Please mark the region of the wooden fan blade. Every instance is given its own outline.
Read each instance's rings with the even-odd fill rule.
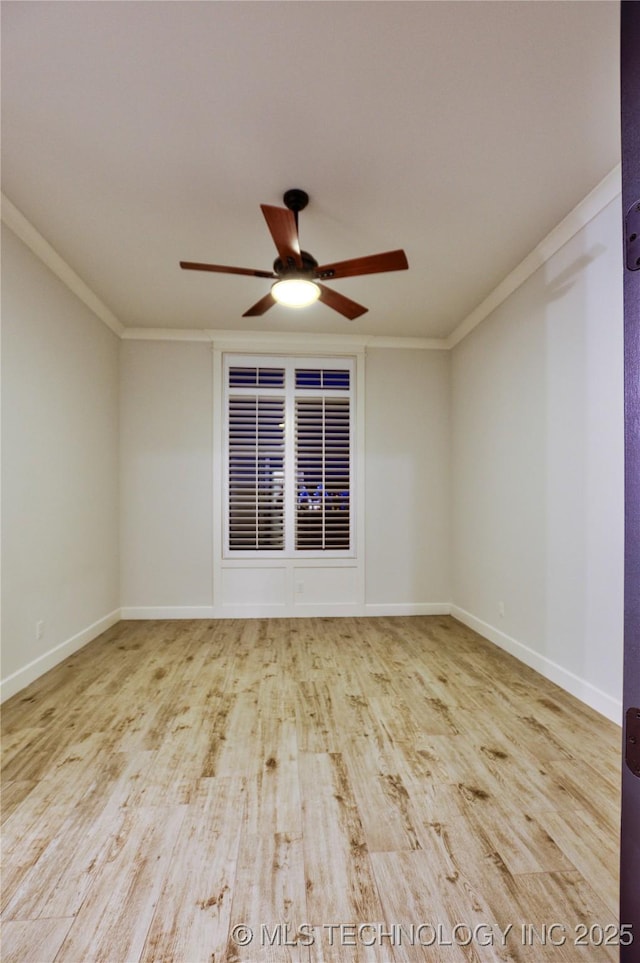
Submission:
[[[273,306],[276,302],[270,291],[269,293],[262,298],[242,315],[243,317],[262,316],[267,310]]]
[[[320,293],[319,300],[349,319],[353,320],[358,317],[367,312],[367,308],[326,286],[319,283]]]
[[[320,266],[316,268],[315,275],[321,280],[400,270],[408,269],[408,263],[405,252],[400,249],[397,250]]]
[[[271,272],[227,266],[208,264],[195,262],[179,261],[181,269],[223,273],[253,276],[265,278],[277,278],[276,274]]]
[[[279,255],[286,267],[291,259],[297,267],[302,267],[302,262],[296,220],[293,211],[288,209],[265,205],[261,205],[261,208]]]

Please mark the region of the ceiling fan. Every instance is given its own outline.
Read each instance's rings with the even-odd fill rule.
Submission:
[[[298,213],[307,206],[309,199],[307,193],[299,189],[292,189],[285,192],[283,199],[286,208],[264,205],[261,208],[278,253],[272,271],[266,271],[186,261],[179,261],[182,269],[245,275],[271,279],[275,281],[269,292],[244,313],[243,317],[261,316],[277,302],[298,308],[318,300],[351,320],[363,315],[368,309],[320,282],[361,275],[407,269],[408,263],[404,250],[397,250],[344,261],[321,265],[307,252],[301,250],[298,233]]]

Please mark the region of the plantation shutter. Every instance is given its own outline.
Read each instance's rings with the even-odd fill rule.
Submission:
[[[299,481],[296,515],[296,550],[331,550],[350,549],[350,407],[348,398],[319,397],[315,398],[296,398],[296,474]]]
[[[275,550],[284,548],[284,475],[285,399],[251,395],[242,395],[229,398],[228,415],[228,508],[229,548],[239,550]]]

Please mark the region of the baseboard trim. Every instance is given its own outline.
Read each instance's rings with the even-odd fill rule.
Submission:
[[[451,605],[451,616],[461,622],[565,690],[616,724],[621,726],[622,718],[622,703],[596,687],[591,683],[489,624],[456,605]]]
[[[167,620],[212,619],[220,617],[213,606],[126,606],[120,609],[122,620]]]
[[[248,605],[237,604],[233,605],[223,605],[218,608],[217,618],[253,619],[284,618],[290,619],[301,618],[340,618],[357,616],[361,614],[361,607],[355,604],[343,603],[321,604],[301,603],[297,605],[270,605],[266,604]]]
[[[365,605],[363,614],[366,616],[387,616],[391,617],[398,616],[416,616],[447,615],[451,614],[451,603],[437,603],[373,603]]]
[[[362,617],[438,615],[447,615],[451,613],[451,603],[402,603],[362,604],[353,603],[301,604],[291,606],[276,604],[262,604],[203,606],[126,606],[121,609],[121,618],[127,620],[218,619],[265,618]]]
[[[121,620],[121,609],[116,609],[70,638],[59,644],[35,659],[0,682],[0,702],[3,702],[23,689],[78,650]]]

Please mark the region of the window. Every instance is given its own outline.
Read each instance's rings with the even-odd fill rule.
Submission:
[[[319,554],[341,556],[353,554],[353,434],[354,364],[352,359],[310,359],[234,356],[224,357],[225,401],[225,557],[309,555]]]

